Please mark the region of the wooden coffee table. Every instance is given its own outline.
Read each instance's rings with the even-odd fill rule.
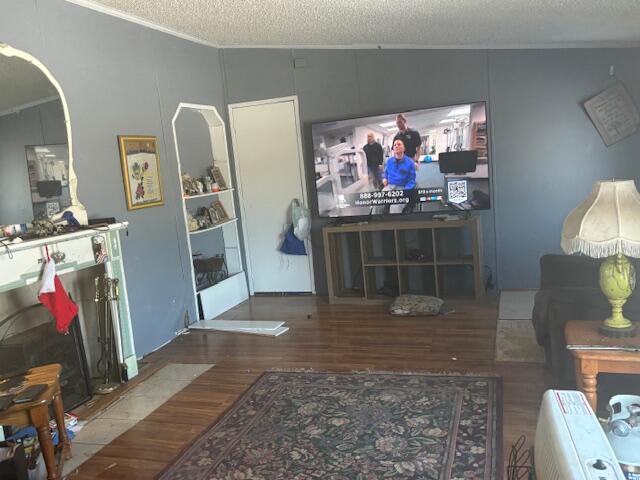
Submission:
[[[576,380],[578,388],[584,393],[594,412],[597,410],[597,373],[613,373],[640,374],[640,351],[631,351],[635,349],[640,350],[640,334],[629,338],[612,338],[602,336],[598,331],[598,326],[603,322],[599,321],[581,321],[573,320],[566,323],[565,328],[565,335],[567,347],[573,355],[575,363]]]
[[[40,394],[36,400],[22,404],[14,404],[6,410],[0,413],[0,425],[14,425],[19,426],[32,425],[36,428],[41,449],[47,470],[48,480],[55,480],[61,478],[62,468],[65,460],[71,458],[71,449],[64,422],[64,412],[59,382],[61,367],[58,363],[44,366],[31,368],[25,376],[25,388],[31,385],[45,384],[49,387]],[[57,463],[49,423],[49,404],[53,405],[54,414],[58,428],[61,454]]]

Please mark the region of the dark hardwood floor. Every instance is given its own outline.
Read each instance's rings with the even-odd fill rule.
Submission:
[[[357,371],[361,370],[439,372],[474,372],[499,374],[503,379],[503,450],[506,454],[511,444],[522,434],[527,435],[527,445],[532,443],[542,394],[551,384],[551,377],[541,364],[494,363],[494,350],[497,302],[489,300],[481,304],[468,301],[451,302],[456,310],[448,315],[428,318],[401,318],[389,316],[384,306],[332,306],[322,297],[254,297],[223,316],[228,319],[284,320],[290,327],[289,332],[277,338],[218,332],[193,332],[179,337],[163,348],[147,357],[144,362],[215,363],[213,367],[143,420],[101,450],[69,478],[132,479],[151,479],[164,467],[195,437],[231,405],[264,370],[301,368],[322,371]]]

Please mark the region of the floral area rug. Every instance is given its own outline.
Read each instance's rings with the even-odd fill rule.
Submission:
[[[501,450],[500,379],[493,377],[450,375],[373,373],[331,373],[267,372],[257,380],[220,420],[210,427],[181,454],[158,478],[194,480],[285,480],[461,479],[492,479],[500,477],[501,464],[497,454]]]

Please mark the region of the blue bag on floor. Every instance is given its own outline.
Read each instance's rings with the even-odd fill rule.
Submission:
[[[284,236],[283,242],[279,250],[283,253],[291,255],[307,255],[305,247],[304,242],[296,237],[294,233],[294,227],[292,223],[287,230]]]

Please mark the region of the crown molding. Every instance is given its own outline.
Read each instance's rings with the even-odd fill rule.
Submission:
[[[139,17],[98,3],[90,0],[66,0],[67,2],[127,21],[167,34],[195,43],[215,48],[222,48],[222,46],[213,43],[169,28]]]

